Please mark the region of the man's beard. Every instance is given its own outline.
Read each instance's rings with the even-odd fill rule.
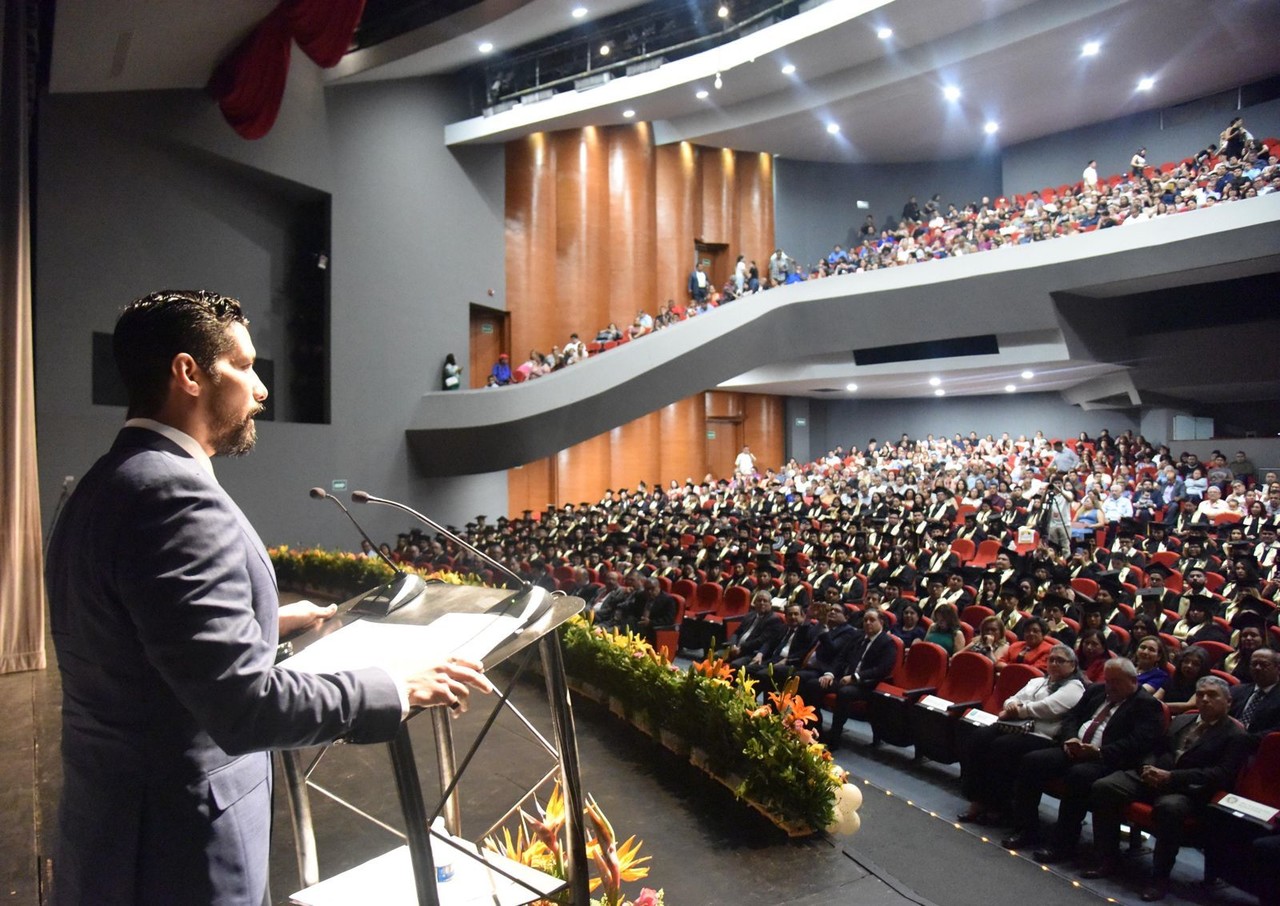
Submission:
[[[221,416],[214,426],[212,441],[215,455],[230,456],[241,456],[247,454],[256,443],[256,427],[253,419],[265,411],[265,405],[259,405],[255,410],[245,417],[238,419],[232,416]]]

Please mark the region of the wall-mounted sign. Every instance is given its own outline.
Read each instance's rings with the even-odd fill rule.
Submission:
[[[807,424],[807,419],[803,417],[797,417],[795,420],[795,427],[805,427]]]
[[[715,440],[716,436],[716,432],[710,430],[706,432],[707,439]]]
[[[481,334],[494,334],[494,325],[490,322],[486,322],[481,324]]]
[[[348,490],[348,480],[344,479],[333,479],[331,482],[331,491],[336,493]]]

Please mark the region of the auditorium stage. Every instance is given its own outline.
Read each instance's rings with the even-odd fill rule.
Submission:
[[[641,854],[653,856],[651,877],[642,884],[665,889],[670,906],[811,906],[852,903],[868,906],[989,906],[992,899],[1043,904],[1137,903],[1139,883],[1076,885],[1070,874],[1047,870],[947,821],[960,804],[953,768],[935,765],[911,766],[909,754],[890,748],[870,749],[865,726],[853,724],[838,759],[858,777],[866,779],[862,831],[853,837],[791,840],[726,791],[595,703],[574,700],[584,788],[595,795],[622,838],[634,834],[644,841]],[[8,903],[37,904],[39,870],[49,852],[58,792],[58,674],[53,670],[0,677],[5,719],[1,727],[4,813],[0,862]],[[477,834],[506,809],[521,787],[546,772],[549,757],[512,715],[500,716],[462,787],[464,835]],[[385,746],[332,748],[314,772],[315,779],[393,827],[401,826]],[[312,795],[321,871],[326,876],[393,848],[399,841],[387,831],[353,817],[322,796]],[[272,867],[272,899],[282,904],[298,886],[287,802],[278,783]],[[1228,886],[1208,893],[1181,882],[1166,902],[1243,906],[1256,901]],[[512,699],[544,734],[549,725],[542,683],[533,677],[518,682]],[[414,741],[424,780],[433,776],[430,722],[420,717],[413,722]],[[456,744],[461,755],[484,719],[483,705],[455,722]],[[1200,856],[1196,852],[1182,858],[1175,881],[1195,881]],[[433,785],[424,783],[429,801]]]

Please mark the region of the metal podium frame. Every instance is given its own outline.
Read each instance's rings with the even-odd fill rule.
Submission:
[[[536,623],[494,649],[484,662],[487,670],[509,660],[536,644],[548,693],[553,741],[547,742],[506,698],[511,689],[504,690],[459,772],[454,752],[450,713],[445,708],[429,708],[437,755],[441,802],[439,810],[449,833],[460,837],[461,814],[456,785],[502,707],[511,708],[551,754],[557,765],[524,794],[493,827],[508,819],[541,784],[559,772],[565,804],[567,887],[576,906],[589,904],[589,884],[583,813],[584,805],[573,716],[557,628],[584,608],[582,599],[553,594],[550,608]],[[432,832],[406,719],[387,746],[405,827],[419,906],[440,906],[431,842]],[[432,583],[417,599],[386,617],[363,616],[352,609],[372,592],[360,595],[340,604],[338,614],[318,629],[292,641],[295,652],[361,618],[396,624],[423,625],[448,612],[482,613],[512,593],[506,590]],[[395,834],[400,832],[310,782],[309,774],[327,750],[327,746],[306,768],[298,751],[281,751],[293,827],[300,883],[305,889],[319,882],[319,870],[311,815],[309,790],[313,786],[349,810]],[[445,837],[439,837],[446,845],[455,846]],[[467,858],[476,857],[462,849]]]

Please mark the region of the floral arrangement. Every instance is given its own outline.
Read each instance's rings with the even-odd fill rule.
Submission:
[[[670,733],[699,748],[707,771],[717,777],[784,827],[810,832],[820,829],[856,832],[856,808],[861,804],[860,793],[809,728],[817,714],[798,697],[794,680],[780,692],[771,692],[763,704],[757,701],[755,682],[742,671],[735,677],[728,663],[713,656],[680,671],[666,655],[635,634],[596,627],[587,619],[578,616],[564,627],[565,668],[571,680],[596,687],[619,702],[634,721],[655,735]]]
[[[643,887],[634,899],[627,898],[623,890],[623,883],[641,880],[649,875],[648,856],[638,856],[642,843],[632,836],[619,845],[611,824],[595,799],[588,795],[584,812],[592,835],[587,844],[587,852],[597,872],[589,881],[590,892],[600,891],[600,896],[591,900],[592,906],[664,906],[664,891]],[[565,821],[565,804],[560,786],[557,782],[545,808],[538,806],[539,817],[534,817],[521,810],[521,822],[513,839],[509,828],[503,828],[501,841],[492,836],[485,839],[485,847],[503,856],[561,879],[566,879],[563,840]],[[534,906],[556,906],[562,899],[536,901]]]
[[[322,589],[340,597],[348,597],[386,582],[393,578],[394,572],[382,559],[346,552],[317,549],[295,549],[283,545],[271,548],[268,552],[276,572],[278,582],[281,587]],[[401,567],[405,572],[418,574],[428,581],[434,580],[452,584],[481,585],[479,577],[441,570],[425,571],[404,563]]]

